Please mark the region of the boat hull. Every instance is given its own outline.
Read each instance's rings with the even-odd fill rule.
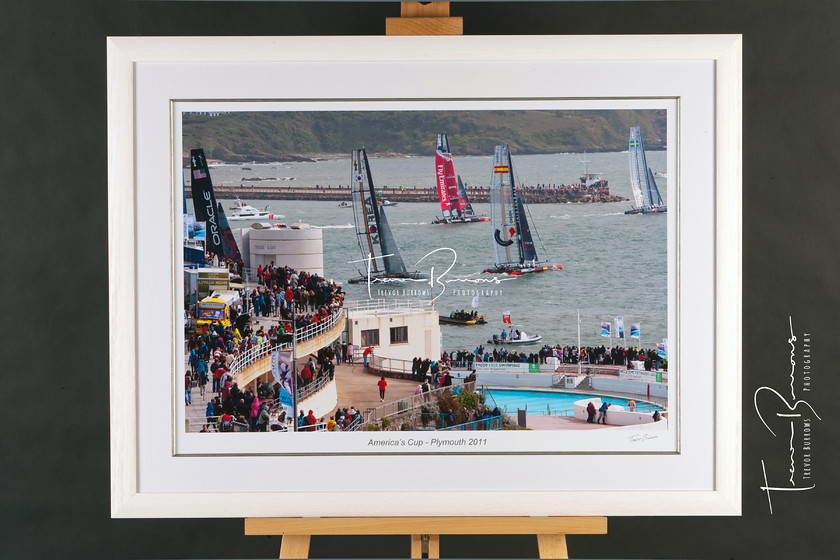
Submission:
[[[625,212],[626,215],[633,214],[660,214],[668,212],[666,207],[658,207],[656,208],[634,208]]]
[[[486,320],[482,319],[465,320],[442,316],[439,316],[439,323],[444,324],[469,325],[486,324]]]
[[[542,335],[537,335],[535,336],[526,338],[526,339],[488,340],[487,343],[492,344],[499,346],[506,345],[527,345],[536,343],[542,340]]]
[[[558,270],[562,270],[562,265],[556,264],[550,264],[548,265],[527,266],[513,265],[508,266],[504,265],[500,265],[486,269],[482,272],[492,274],[507,274],[515,276]]]
[[[481,216],[474,216],[474,217],[451,219],[441,218],[443,219],[437,219],[432,222],[434,224],[452,224],[471,223],[475,223],[491,221],[489,217]]]

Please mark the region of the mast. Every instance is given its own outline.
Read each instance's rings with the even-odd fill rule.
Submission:
[[[383,260],[385,271],[391,274],[406,274],[407,271],[390,227],[384,208],[380,208],[376,201],[375,189],[365,149],[361,148],[361,155],[366,173],[368,183],[366,192],[372,212],[376,229],[372,231],[369,223],[368,232],[369,243],[380,243],[380,255]]]
[[[454,171],[454,166],[446,132],[438,134],[437,148],[436,153],[436,165],[439,196],[444,213],[444,217],[461,218],[462,214],[462,208],[460,195],[456,178]],[[449,214],[444,210],[443,205],[444,200],[448,201]]]
[[[524,220],[527,228],[527,221],[524,216],[524,207],[521,198],[516,191],[516,185],[512,163],[509,150],[509,146],[505,145],[505,149],[507,156],[509,171],[511,200],[513,203],[513,217],[517,232],[516,240],[518,251],[520,264],[526,261],[522,235],[525,233],[522,226]],[[531,243],[533,249],[533,242],[530,236],[530,231],[528,231],[528,236]],[[537,255],[534,252],[534,257]]]
[[[510,171],[508,146],[504,145],[496,145],[494,153],[494,159],[493,172],[490,183],[491,197],[491,218],[495,265],[512,264],[519,261],[514,261],[511,256],[511,246],[517,241],[513,238],[517,233],[517,223],[515,215],[515,206],[512,189],[512,177]]]
[[[635,202],[637,207],[642,209],[646,204],[645,199],[650,197],[645,191],[647,183],[647,169],[640,129],[639,127],[632,127],[631,130],[629,146],[629,159],[630,179]]]
[[[452,216],[451,207],[451,202],[446,184],[445,167],[445,160],[444,153],[448,153],[448,141],[444,134],[437,134],[437,144],[435,158],[435,163],[437,186],[437,190],[443,218],[448,221]]]
[[[351,166],[351,191],[353,204],[354,220],[358,244],[363,258],[370,261],[371,272],[379,272],[379,264],[371,234],[378,232],[375,216],[365,189],[365,182],[368,176],[368,172],[365,168],[367,161],[366,155],[362,159],[363,148],[353,151]]]

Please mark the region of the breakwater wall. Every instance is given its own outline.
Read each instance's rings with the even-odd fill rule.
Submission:
[[[351,192],[349,188],[330,187],[272,187],[216,186],[215,191],[217,199],[232,199],[236,197],[249,200],[302,200],[351,201]],[[518,191],[527,204],[625,202],[626,198],[597,191],[566,190],[550,188],[544,189],[526,188]],[[427,202],[438,203],[437,190],[427,188],[411,189],[389,188],[376,189],[380,199],[396,202]],[[489,190],[485,188],[468,188],[467,193],[472,203],[489,203]],[[191,196],[188,188],[187,195]]]

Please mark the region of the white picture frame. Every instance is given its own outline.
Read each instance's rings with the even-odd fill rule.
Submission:
[[[377,515],[740,515],[741,503],[741,37],[733,35],[706,36],[492,37],[108,38],[109,256],[112,517],[223,517]],[[175,188],[166,184],[167,199],[154,199],[164,210],[153,210],[138,190],[156,165],[172,178],[170,103],[180,99],[323,99],[325,79],[340,84],[362,66],[376,75],[367,89],[336,85],[327,96],[332,99],[499,99],[528,98],[683,97],[679,119],[691,119],[692,95],[712,110],[709,129],[713,149],[701,164],[714,171],[709,211],[695,217],[681,206],[679,219],[695,220],[712,235],[695,240],[708,250],[708,265],[697,304],[713,322],[714,370],[705,386],[714,400],[682,408],[686,429],[678,452],[665,455],[499,455],[342,457],[358,475],[349,480],[328,476],[329,453],[293,457],[200,455],[178,456],[173,452],[172,392],[165,388],[162,408],[153,403],[145,383],[156,370],[171,379],[178,366],[169,321],[174,320],[174,240]],[[410,477],[395,476],[408,465],[434,469],[457,460],[456,470],[471,472],[490,461],[509,474],[525,456],[532,471],[546,476],[545,489],[510,476],[499,477],[495,488],[487,478],[469,486],[422,488]],[[584,490],[554,489],[548,477],[559,468],[633,468],[643,472],[650,461],[660,461],[666,488],[628,486],[607,477]],[[273,88],[278,83],[261,79],[252,84],[205,85],[204,96],[179,87],[179,77],[212,69],[235,74],[246,65],[312,78]],[[670,86],[667,75],[647,85],[627,80],[638,65],[679,70],[681,64],[705,68],[706,85],[693,91]],[[567,90],[545,72],[590,63],[611,70],[602,84]],[[267,478],[291,468],[314,474],[302,491],[283,491],[255,476],[237,476],[251,470]],[[516,84],[480,88],[497,63],[537,80],[524,89]],[[189,487],[189,472],[226,472],[242,480],[220,490]],[[469,83],[452,85],[441,95],[422,80],[443,67],[447,76],[471,74]],[[678,304],[687,324],[677,341],[682,355],[691,356],[693,308],[682,298]],[[152,211],[163,215],[160,231],[138,243],[137,232]],[[682,256],[696,248],[686,227],[675,241]],[[695,290],[696,275],[675,278],[682,291]],[[696,479],[681,483],[689,463],[701,470]],[[688,156],[680,149],[680,167],[688,168]],[[164,347],[172,351],[149,353],[144,350]]]

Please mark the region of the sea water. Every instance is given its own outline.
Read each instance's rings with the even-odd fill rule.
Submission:
[[[579,309],[582,345],[608,345],[611,339],[601,336],[601,324],[623,316],[627,337],[632,323],[641,324],[641,347],[653,347],[667,336],[667,215],[625,215],[632,202],[627,153],[613,153],[512,156],[517,184],[577,184],[587,158],[589,170],[608,180],[611,194],[624,196],[629,202],[586,204],[530,204],[528,209],[539,259],[563,265],[563,270],[516,277],[482,274],[482,270],[494,263],[490,223],[435,225],[430,223],[441,213],[438,203],[401,203],[384,209],[408,270],[432,272],[437,281],[431,287],[429,281],[387,285],[351,285],[346,282],[366,269],[362,259],[353,226],[353,210],[339,207],[337,201],[309,201],[242,199],[247,203],[260,208],[269,205],[288,225],[299,221],[323,229],[325,277],[342,284],[350,299],[435,299],[435,307],[444,316],[457,309],[470,310],[475,295],[479,296],[478,312],[486,317],[488,324],[472,326],[441,325],[443,350],[473,349],[503,330],[502,314],[509,311],[514,324],[527,333],[543,335],[541,343],[569,345],[577,344],[577,318]],[[350,159],[337,157],[314,162],[261,164],[221,165],[210,168],[214,184],[250,186],[241,178],[277,178],[253,183],[260,187],[349,185]],[[428,157],[369,158],[375,187],[434,187],[434,157]],[[492,157],[455,157],[455,170],[469,185],[486,186],[490,181]],[[654,172],[666,170],[666,151],[648,152],[648,164]],[[667,205],[667,178],[655,179]],[[489,216],[489,204],[473,204],[476,213]],[[518,347],[525,352],[538,351],[539,345]],[[639,346],[639,340],[632,338],[624,345]],[[243,222],[233,222],[233,229],[243,226]]]

